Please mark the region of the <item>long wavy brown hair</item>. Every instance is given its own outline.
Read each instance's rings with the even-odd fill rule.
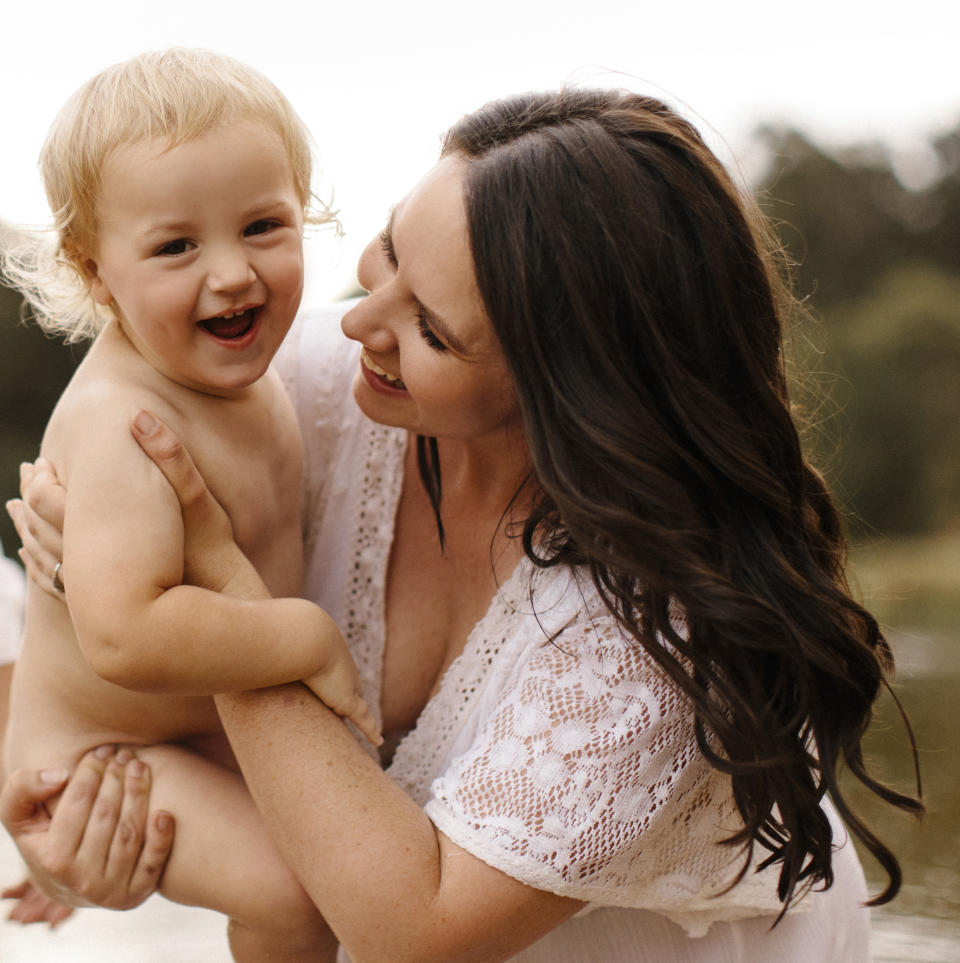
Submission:
[[[875,619],[851,597],[845,575],[845,541],[838,512],[822,477],[805,459],[791,412],[783,349],[783,325],[793,305],[765,223],[691,125],[658,100],[619,91],[567,90],[494,102],[463,119],[448,132],[443,150],[469,159],[464,182],[469,231],[480,292],[513,376],[540,495],[522,530],[526,552],[538,565],[586,565],[611,612],[694,702],[699,748],[712,765],[729,775],[744,828],[728,841],[752,849],[759,843],[781,867],[778,893],[785,909],[811,884],[832,884],[831,828],[819,802],[828,793],[850,829],[882,865],[890,881],[872,903],[891,900],[902,882],[897,859],[852,809],[838,780],[843,765],[883,800],[916,813],[921,803],[881,785],[866,771],[860,746],[875,699],[893,662]],[[687,613],[688,635],[677,634],[667,616],[672,599]]]

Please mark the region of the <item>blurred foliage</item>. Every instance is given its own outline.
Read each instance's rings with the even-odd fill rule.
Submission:
[[[798,396],[812,425],[806,443],[855,519],[854,534],[922,535],[960,525],[960,134],[960,127],[928,145],[926,187],[912,191],[899,182],[897,160],[881,145],[856,146],[827,152],[796,130],[765,128],[757,132],[768,153],[768,170],[758,188],[761,204],[776,226],[796,268],[797,289],[811,311],[793,337],[793,363],[802,383]],[[81,353],[45,338],[35,327],[20,325],[18,299],[0,288],[0,492],[6,499],[16,492],[18,462],[36,455],[44,423]],[[8,554],[17,544],[5,517],[0,530]]]
[[[82,355],[82,349],[47,338],[35,324],[25,324],[20,321],[20,298],[10,290],[0,286],[0,497],[0,503],[16,496],[18,488],[18,465],[36,457],[45,424],[56,402]],[[0,534],[6,554],[13,556],[20,542],[6,513],[0,514]]]
[[[767,129],[759,132],[769,151],[769,169],[760,190],[761,205],[773,220],[795,266],[797,291],[812,313],[795,338],[794,365],[805,382],[802,397],[816,427],[807,443],[853,517],[852,533],[861,537],[878,531],[892,535],[931,533],[960,524],[960,127],[929,145],[934,167],[924,190],[910,190],[897,181],[895,161],[881,145],[854,147],[828,154],[796,131]]]

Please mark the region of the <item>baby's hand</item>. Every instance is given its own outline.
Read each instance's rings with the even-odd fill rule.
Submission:
[[[355,664],[346,649],[332,656],[325,667],[302,681],[322,702],[339,715],[348,718],[375,747],[383,744],[383,738],[367,705],[360,694],[359,679]]]

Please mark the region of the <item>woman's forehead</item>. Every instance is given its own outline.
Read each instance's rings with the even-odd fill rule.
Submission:
[[[496,342],[478,289],[470,241],[463,187],[466,160],[458,155],[449,155],[441,160],[392,211],[387,230],[401,271],[419,301],[452,330],[459,341],[474,349],[483,349]]]

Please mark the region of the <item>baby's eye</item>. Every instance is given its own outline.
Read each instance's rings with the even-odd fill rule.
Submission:
[[[192,241],[185,238],[181,238],[166,243],[160,247],[155,252],[155,256],[166,256],[171,257],[185,254],[195,246]]]
[[[267,233],[282,225],[280,221],[273,219],[262,219],[254,222],[247,226],[244,231],[245,236],[253,236]]]

